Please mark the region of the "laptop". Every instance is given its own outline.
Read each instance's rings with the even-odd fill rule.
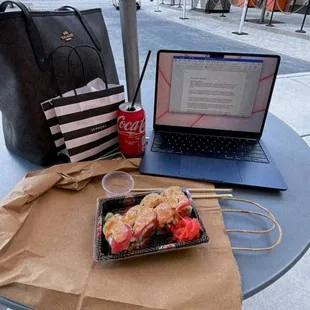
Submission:
[[[146,174],[208,181],[214,183],[222,183],[282,190],[286,190],[287,186],[269,153],[261,138],[280,62],[280,57],[276,55],[268,55],[229,53],[159,50],[157,56],[155,101],[152,133],[140,166],[140,173]]]

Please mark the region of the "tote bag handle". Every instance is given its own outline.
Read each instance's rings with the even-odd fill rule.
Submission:
[[[101,51],[101,46],[99,41],[93,32],[92,28],[90,26],[84,17],[80,12],[80,11],[75,8],[71,6],[63,6],[58,10],[63,10],[72,9],[76,14],[92,40],[98,50]]]
[[[15,0],[16,1],[5,1],[0,4],[0,12],[5,12],[6,9],[9,4],[14,4],[18,7],[20,8],[23,13],[25,21],[27,33],[28,33],[29,38],[37,63],[40,69],[44,72],[48,70],[48,60],[43,47],[39,32],[31,16],[31,15],[26,6],[19,1]]]
[[[9,4],[14,4],[22,10],[25,21],[26,28],[28,35],[37,63],[39,67],[43,72],[47,71],[49,67],[48,58],[45,53],[38,29],[35,24],[32,17],[30,12],[24,4],[17,0],[8,0],[10,1],[5,1],[0,4],[0,13],[5,11]],[[79,19],[81,23],[85,29],[98,50],[101,51],[101,46],[99,41],[95,35],[92,29],[80,11],[70,6],[63,6],[58,10],[64,10],[71,9],[75,12]]]

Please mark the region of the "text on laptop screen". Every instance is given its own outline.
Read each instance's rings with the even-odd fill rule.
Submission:
[[[159,59],[158,70],[156,113],[156,124],[161,125],[237,131],[252,132],[260,132],[268,104],[269,97],[276,71],[278,59],[272,57],[228,55],[222,58],[212,58],[208,55],[198,54],[192,54],[168,53],[162,52]]]

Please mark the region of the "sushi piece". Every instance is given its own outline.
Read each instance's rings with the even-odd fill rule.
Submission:
[[[103,232],[107,241],[110,245],[112,254],[118,253],[128,249],[133,235],[132,229],[129,225],[125,224],[122,220],[122,215],[116,214],[111,216],[107,213],[105,224],[103,228]]]
[[[183,193],[184,197],[179,197],[179,200],[177,205],[176,212],[179,216],[180,217],[182,218],[186,216],[190,216],[192,211],[192,207],[189,199],[188,199]]]
[[[175,223],[175,209],[172,208],[168,203],[164,202],[160,204],[154,209],[156,214],[156,218],[157,220],[156,225],[159,230],[160,233],[164,233],[168,228],[169,230],[170,225]]]
[[[131,244],[130,249],[134,249],[137,248],[142,247],[145,243],[152,235],[155,231],[156,227],[156,215],[154,209],[150,208],[145,208],[141,209],[136,218],[135,221],[133,228],[133,239],[132,237],[133,244]]]
[[[140,204],[144,206],[146,206],[150,208],[153,208],[157,206],[164,200],[163,196],[160,195],[156,193],[152,193],[147,195],[143,198],[143,199]]]
[[[137,205],[135,206],[130,208],[123,217],[122,220],[124,223],[132,227],[134,226],[136,218],[137,218],[139,213],[142,209],[146,208],[146,207],[141,205]]]
[[[114,227],[118,221],[120,221],[122,218],[120,214],[114,214],[110,212],[106,214],[105,219],[105,223],[103,227],[103,232],[106,238],[106,239],[110,237],[112,235]]]
[[[164,201],[168,203],[171,207],[175,209],[176,213],[179,217],[190,216],[192,209],[190,201],[184,193],[181,188],[177,186],[172,186],[174,187],[170,187],[160,194],[164,197]]]
[[[181,195],[185,195],[184,194],[181,187],[177,186],[174,186],[170,187],[165,190],[160,194],[165,197],[169,197]]]

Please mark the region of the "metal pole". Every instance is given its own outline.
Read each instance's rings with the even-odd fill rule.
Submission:
[[[207,3],[208,8],[206,8],[205,12],[206,10],[206,13],[210,14],[210,4],[211,0],[208,0],[208,5]]]
[[[308,16],[310,5],[310,0],[308,2],[308,4],[307,9],[304,16],[302,24],[300,29],[295,31],[295,32],[300,33],[306,33],[305,29],[304,31],[303,29],[306,18],[307,14]]]
[[[226,15],[224,15],[224,11],[226,7],[227,2],[226,4],[227,0],[224,0],[224,4],[223,8],[222,13],[219,17],[226,17]]]
[[[159,8],[159,0],[157,0],[157,10],[156,8],[155,12],[161,12],[161,10]]]
[[[248,35],[248,33],[242,32],[242,29],[244,22],[245,15],[248,4],[248,1],[250,0],[245,0],[245,3],[244,4],[241,18],[238,32],[232,32],[233,34],[242,35]]]
[[[259,23],[261,24],[264,23],[266,9],[267,7],[267,0],[263,0],[263,7],[262,9]]]
[[[190,19],[186,17],[186,0],[184,0],[183,9],[183,13],[182,17],[178,17],[183,20]]]
[[[246,7],[245,17],[244,15],[244,21],[248,22],[247,21],[246,16],[247,16],[248,10],[248,4]]]
[[[274,0],[274,3],[271,16],[269,20],[269,22],[266,26],[270,27],[274,27],[274,25],[270,23],[272,23],[272,21],[274,12],[276,3],[276,0]]]
[[[124,61],[126,77],[127,91],[128,97],[128,101],[132,101],[139,79],[139,64],[138,41],[137,29],[136,6],[136,0],[119,0],[120,17],[123,47]],[[135,102],[141,103],[140,91]]]

